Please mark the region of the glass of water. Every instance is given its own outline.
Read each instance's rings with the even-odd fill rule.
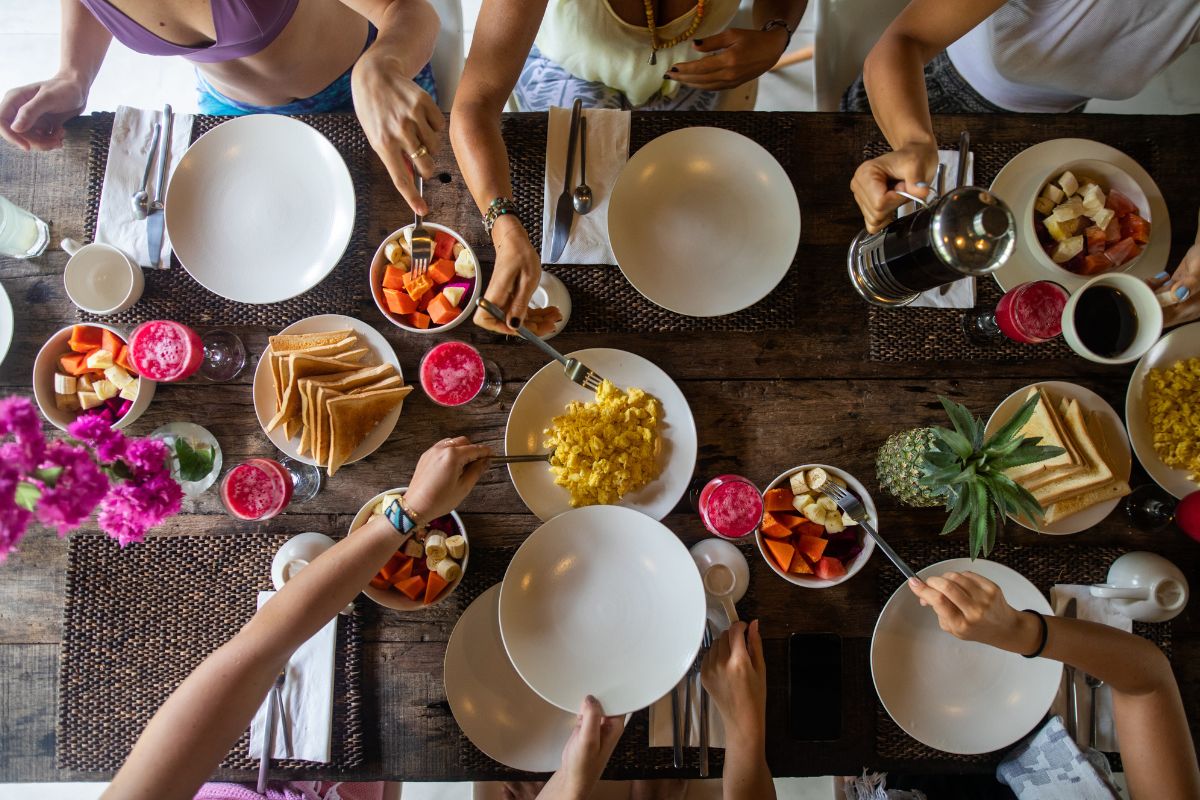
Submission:
[[[0,194],[0,255],[24,259],[36,257],[45,251],[49,238],[49,228],[46,222],[12,203]]]

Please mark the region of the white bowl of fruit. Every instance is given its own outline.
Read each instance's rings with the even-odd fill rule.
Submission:
[[[380,245],[372,261],[369,277],[372,294],[378,308],[389,321],[407,331],[422,334],[444,332],[458,326],[471,315],[479,295],[478,262],[474,252],[462,237],[445,226],[425,221],[425,226],[434,237],[433,257],[424,276],[416,277],[411,268],[411,239],[412,225],[397,230]]]
[[[149,405],[156,387],[154,382],[139,376],[129,357],[126,338],[110,326],[96,323],[67,326],[54,334],[39,351],[34,363],[33,386],[36,400],[45,418],[64,432],[80,415],[97,415],[103,417],[115,428],[124,428],[136,421]]]
[[[843,583],[858,573],[874,551],[875,543],[854,521],[818,490],[828,480],[848,489],[860,499],[873,526],[879,525],[876,508],[864,485],[845,471],[824,464],[811,464],[790,469],[779,476],[764,490],[764,519],[755,536],[761,554],[775,573],[795,585],[810,588],[825,588]]]
[[[1111,164],[1100,160],[1077,160],[1058,167],[1042,184],[1031,215],[1027,218],[1025,235],[1039,244],[1034,250],[1039,261],[1050,272],[1064,270],[1076,275],[1091,276],[1109,272],[1128,270],[1138,259],[1148,243],[1151,234],[1150,207],[1145,193],[1132,176]]]
[[[469,549],[465,526],[457,512],[453,511],[430,522],[426,529],[410,538],[381,569],[363,591],[370,599],[383,606],[400,611],[417,611],[442,601],[451,595],[461,582],[467,568]],[[379,493],[360,509],[350,527],[350,534],[374,518],[382,516],[394,499],[407,491],[407,486]]]

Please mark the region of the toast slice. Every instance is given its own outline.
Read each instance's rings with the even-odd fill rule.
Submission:
[[[1068,435],[1083,455],[1086,463],[1085,471],[1052,482],[1032,492],[1035,498],[1045,508],[1096,489],[1113,480],[1114,474],[1094,440],[1093,432],[1089,429],[1077,400],[1066,402],[1063,418],[1068,427]]]
[[[270,348],[274,353],[279,354],[305,350],[309,348],[327,346],[337,343],[348,337],[357,335],[350,329],[343,330],[300,334],[282,334],[268,337]]]
[[[300,410],[300,400],[296,385],[298,380],[311,376],[334,374],[343,374],[355,371],[359,368],[357,362],[370,350],[364,347],[346,352],[336,358],[313,356],[301,353],[292,353],[287,356],[288,363],[286,367],[281,364],[281,371],[288,374],[280,408],[267,426],[268,433],[297,415]]]
[[[1044,524],[1050,524],[1103,502],[1125,496],[1131,491],[1127,482],[1122,479],[1116,478],[1085,492],[1053,504],[1047,508],[1043,518]]]
[[[1083,463],[1074,447],[1067,441],[1067,437],[1049,398],[1039,387],[1033,387],[1025,399],[1036,396],[1039,400],[1030,419],[1018,434],[1023,437],[1041,437],[1041,445],[1062,447],[1065,452],[1055,457],[1031,464],[1024,465],[1007,470],[1005,474],[1013,480],[1023,485],[1031,479],[1046,477],[1048,470],[1053,474],[1079,471]]]
[[[412,386],[402,386],[331,398],[326,404],[331,430],[328,464],[328,474],[332,477],[359,445],[383,419],[400,406],[405,398],[412,390]]]

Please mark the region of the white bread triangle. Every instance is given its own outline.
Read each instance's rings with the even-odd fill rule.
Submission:
[[[1068,427],[1068,434],[1084,457],[1088,468],[1083,472],[1046,485],[1031,492],[1045,509],[1078,496],[1086,495],[1113,481],[1115,476],[1107,461],[1107,457],[1097,444],[1096,430],[1090,429],[1077,400],[1073,399],[1066,403],[1063,418]],[[1061,510],[1056,517],[1061,518]]]
[[[1039,398],[1031,417],[1018,433],[1018,437],[1041,437],[1040,445],[1062,447],[1065,452],[1052,458],[1006,470],[1005,474],[1013,480],[1024,485],[1027,480],[1044,477],[1048,472],[1059,473],[1066,471],[1075,472],[1074,468],[1083,466],[1082,462],[1067,441],[1054,409],[1048,397],[1037,387],[1032,387],[1025,400],[1035,396]]]

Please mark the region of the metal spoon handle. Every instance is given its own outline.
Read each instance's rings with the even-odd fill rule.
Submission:
[[[586,156],[587,134],[587,118],[585,114],[580,121],[580,170],[581,176],[580,181],[580,185],[587,185],[586,174]]]
[[[568,359],[540,338],[523,326],[518,326],[517,333],[523,338],[537,346],[546,354],[563,364],[568,365]],[[481,307],[495,318],[502,323],[507,324],[503,314],[493,303],[485,298],[480,298],[478,302]]]
[[[157,205],[163,203],[169,170],[169,154],[173,123],[173,117],[171,105],[164,105],[160,146],[158,150],[157,175],[157,183],[154,201]]]
[[[155,158],[161,134],[162,127],[161,123],[156,122],[153,127],[152,132],[152,136],[142,180],[140,184],[140,189],[144,191],[148,189],[148,184],[153,166],[155,162]]]

